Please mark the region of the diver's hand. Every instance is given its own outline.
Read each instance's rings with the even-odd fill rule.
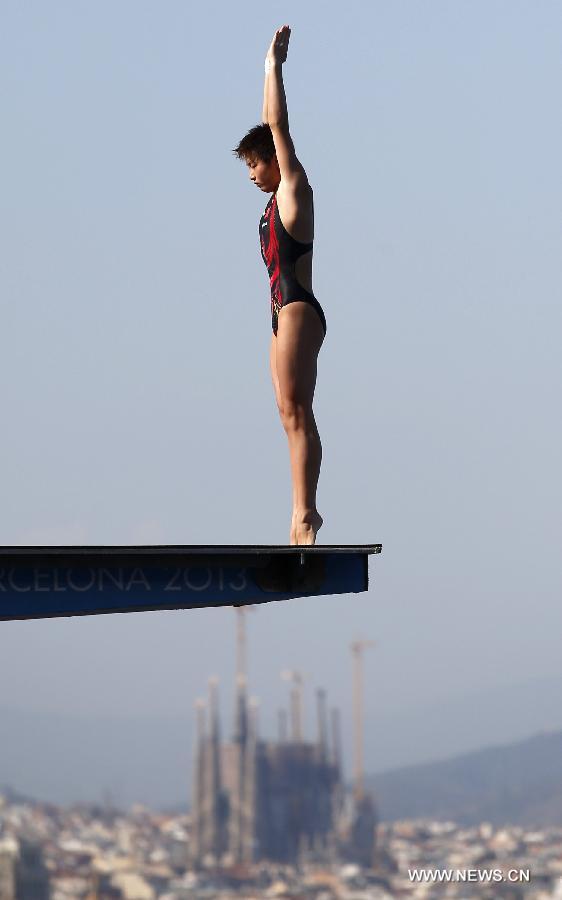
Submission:
[[[270,45],[266,58],[266,60],[270,60],[272,64],[274,63],[281,64],[286,61],[291,30],[288,25],[283,25],[275,34]]]

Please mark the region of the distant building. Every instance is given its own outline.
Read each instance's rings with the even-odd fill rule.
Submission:
[[[327,859],[334,845],[340,792],[340,762],[335,753],[329,753],[324,722],[323,701],[319,701],[319,737],[317,742],[280,739],[277,743],[260,740],[257,733],[257,721],[248,705],[245,678],[238,678],[234,735],[230,742],[221,743],[216,684],[211,683],[209,709],[210,719],[208,730],[201,705],[199,712],[194,767],[193,802],[192,861],[197,866],[249,863],[263,859],[294,864],[305,854]]]
[[[33,841],[21,837],[17,839],[6,839],[0,842],[0,900],[50,900],[50,892],[48,871],[45,866],[40,845]]]
[[[354,798],[352,811],[347,834],[341,842],[341,849],[346,860],[366,868],[373,868],[375,859],[375,839],[377,823],[377,818],[375,804],[372,796],[368,791]]]

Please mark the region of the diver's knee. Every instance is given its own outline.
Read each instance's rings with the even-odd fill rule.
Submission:
[[[297,401],[287,400],[283,400],[280,409],[281,420],[286,431],[295,431],[307,428],[313,417],[312,410],[310,406]]]

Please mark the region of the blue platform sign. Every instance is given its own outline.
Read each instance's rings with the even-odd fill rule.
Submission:
[[[252,604],[307,596],[366,591],[368,586],[367,554],[380,552],[380,544],[362,548],[226,547],[120,547],[0,548],[0,620],[37,618],[165,609],[180,609]]]

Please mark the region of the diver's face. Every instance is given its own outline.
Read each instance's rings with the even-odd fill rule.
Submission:
[[[264,192],[273,192],[277,189],[280,179],[280,172],[276,155],[274,155],[270,162],[266,162],[256,157],[251,158],[246,160],[250,179],[254,183]]]

